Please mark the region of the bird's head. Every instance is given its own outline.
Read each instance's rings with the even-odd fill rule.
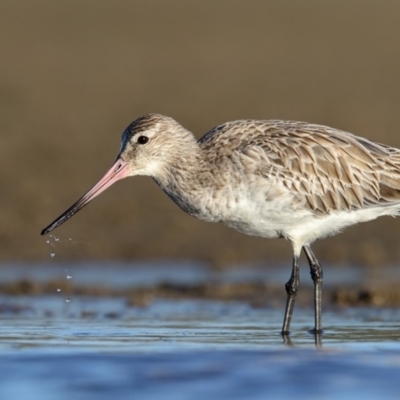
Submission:
[[[140,175],[148,175],[156,178],[162,174],[166,166],[171,164],[177,156],[181,150],[181,144],[194,139],[181,125],[171,118],[156,114],[147,114],[135,120],[127,127],[123,133],[120,151],[115,162],[109,170],[99,182],[85,194],[65,212],[41,232],[42,235],[47,234],[66,221],[106,189],[119,180],[129,176]]]

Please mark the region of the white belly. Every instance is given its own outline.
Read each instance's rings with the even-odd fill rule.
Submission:
[[[373,220],[384,215],[397,216],[400,210],[400,204],[395,204],[391,206],[377,206],[351,211],[335,211],[324,215],[316,214],[311,211],[296,204],[292,195],[287,192],[270,200],[265,200],[265,195],[253,194],[253,196],[243,196],[233,201],[225,201],[225,205],[215,202],[207,209],[213,212],[206,212],[202,215],[196,215],[202,219],[213,222],[220,222],[244,234],[268,238],[284,237],[297,246],[309,244],[318,239],[338,233],[346,227],[362,222]]]
[[[212,222],[220,222],[242,233],[249,235],[270,238],[275,238],[285,236],[284,232],[287,228],[298,224],[305,218],[309,217],[313,214],[306,210],[298,210],[295,214],[294,209],[293,195],[287,193],[283,193],[277,196],[271,196],[270,192],[263,192],[258,189],[251,191],[237,191],[234,193],[227,192],[212,196],[202,196],[202,212],[195,216],[201,219]]]
[[[278,184],[266,188],[265,181],[261,183],[255,180],[250,184],[246,184],[226,185],[218,190],[208,188],[193,196],[186,197],[182,194],[167,193],[184,211],[197,218],[211,222],[219,222],[240,232],[249,235],[270,238],[283,237],[290,241],[295,249],[300,250],[303,245],[309,244],[318,239],[340,232],[344,228],[362,222],[372,220],[384,215],[398,215],[400,210],[400,204],[377,206],[357,210],[345,211],[333,211],[328,214],[316,214],[300,203],[288,189]]]

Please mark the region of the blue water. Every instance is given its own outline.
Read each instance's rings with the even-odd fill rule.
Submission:
[[[282,324],[283,310],[279,308],[255,307],[239,302],[226,303],[207,300],[171,300],[157,299],[145,307],[130,307],[125,298],[97,298],[73,296],[68,303],[63,292],[48,296],[0,296],[0,399],[59,400],[101,399],[193,399],[244,399],[398,399],[400,391],[400,310],[369,308],[340,308],[326,307],[323,312],[324,334],[317,349],[314,338],[307,330],[312,327],[313,311],[308,308],[297,307],[294,312],[290,342],[285,343],[279,333]],[[79,280],[80,272],[77,267],[70,267],[74,280]],[[188,276],[184,279],[205,279],[201,274],[195,278]],[[55,271],[65,275],[64,268]],[[120,270],[114,272],[121,276]]]
[[[144,309],[128,307],[124,299],[93,299],[73,297],[67,305],[63,299],[53,296],[47,297],[1,298],[3,314],[0,330],[0,399],[7,399],[121,399],[287,399],[293,397],[297,399],[398,399],[400,385],[400,313],[394,310],[355,309],[327,311],[324,315],[327,329],[322,338],[322,348],[316,349],[313,336],[307,332],[312,312],[306,309],[297,309],[290,345],[284,343],[279,333],[282,314],[281,310],[257,309],[241,304],[206,301],[157,301]],[[10,311],[17,306],[17,315],[12,311],[7,312],[7,305]]]
[[[222,350],[218,351],[202,350],[171,352],[137,352],[133,350],[124,354],[81,354],[73,352],[69,354],[16,354],[3,356],[0,362],[1,385],[0,396],[4,399],[33,399],[37,400],[58,399],[78,400],[83,399],[169,399],[173,400],[184,399],[288,399],[398,399],[400,366],[398,351],[388,351],[363,353],[355,352],[328,353],[297,349],[284,351],[274,350]]]

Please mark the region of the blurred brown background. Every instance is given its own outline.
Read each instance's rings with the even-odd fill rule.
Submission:
[[[300,120],[329,125],[399,147],[400,101],[400,2],[396,0],[275,1],[255,0],[145,0],[139,1],[107,0],[1,0],[0,5],[0,114],[1,156],[0,261],[49,261],[49,247],[38,233],[100,178],[114,160],[119,148],[120,134],[130,121],[144,113],[157,112],[172,116],[199,137],[214,125],[230,120],[247,118]],[[65,245],[61,257],[65,260],[92,259],[198,259],[222,266],[246,262],[263,262],[270,266],[277,260],[291,260],[290,246],[284,242],[247,237],[222,226],[204,223],[187,216],[164,195],[151,179],[139,177],[120,182],[54,233],[57,237],[82,242],[79,246]],[[347,263],[353,262],[371,266],[397,263],[400,258],[400,221],[386,218],[351,228],[341,235],[316,243],[315,250],[324,262]]]

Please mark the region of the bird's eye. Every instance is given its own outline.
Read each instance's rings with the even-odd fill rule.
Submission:
[[[138,143],[144,145],[142,144],[146,144],[149,140],[150,139],[146,136],[139,136],[137,141]]]

